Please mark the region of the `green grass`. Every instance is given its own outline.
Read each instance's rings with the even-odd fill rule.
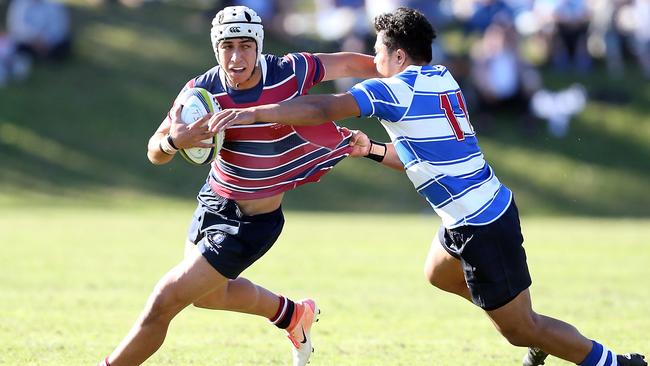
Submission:
[[[427,286],[421,273],[422,264],[439,221],[432,215],[404,215],[311,214],[288,211],[285,232],[271,251],[243,275],[262,285],[296,299],[307,295],[316,298],[324,312],[313,333],[316,350],[312,365],[517,365],[523,353],[499,337],[482,313],[465,301]],[[184,234],[193,206],[159,202],[119,209],[110,207],[18,208],[0,212],[0,365],[92,365],[115,347],[139,313],[150,290],[161,275],[181,258]],[[572,322],[588,336],[602,341],[615,350],[649,352],[645,330],[650,329],[647,311],[650,298],[645,279],[650,278],[649,220],[630,220],[553,218],[523,218],[523,225],[533,282],[532,293],[536,311]],[[147,364],[154,365],[287,365],[290,361],[288,340],[263,319],[252,316],[188,308],[173,322],[165,345]],[[547,365],[569,365],[553,358]]]
[[[157,279],[181,258],[184,234],[193,208],[193,197],[208,171],[177,160],[160,168],[146,161],[145,145],[183,83],[214,64],[208,38],[208,19],[201,20],[195,1],[156,2],[135,10],[116,6],[92,7],[84,0],[69,0],[73,13],[75,36],[74,58],[60,65],[38,64],[28,81],[0,90],[0,365],[91,365],[113,349],[132,324]],[[616,83],[602,77],[602,68],[588,76],[544,73],[546,85],[557,90],[579,80],[595,96],[614,87],[628,98],[624,104],[592,98],[584,112],[575,118],[566,139],[552,139],[539,124],[533,133],[523,133],[514,116],[496,116],[498,122],[488,131],[478,118],[472,121],[481,136],[481,146],[502,181],[514,189],[524,220],[527,250],[534,282],[532,292],[536,310],[568,321],[616,350],[650,352],[644,331],[650,328],[647,311],[650,298],[645,281],[650,275],[650,219],[650,103],[650,86],[635,70]],[[484,315],[466,302],[431,288],[423,279],[420,268],[439,221],[414,190],[405,175],[377,167],[372,161],[351,159],[341,163],[318,184],[306,185],[287,195],[283,207],[290,209],[284,234],[271,252],[244,274],[259,284],[294,298],[312,295],[323,309],[322,321],[315,327],[316,352],[312,365],[517,365],[523,353],[498,336]],[[189,309],[173,322],[166,344],[148,363],[152,365],[288,365],[289,342],[264,320],[251,316]],[[266,51],[279,54],[302,50],[313,52],[327,50],[323,44],[301,44],[268,38],[265,42]],[[375,121],[354,119],[342,124],[363,129],[377,139],[386,140],[386,134]],[[459,33],[442,34],[452,50]],[[309,213],[305,210],[349,211],[345,213]],[[332,91],[326,83],[315,92]],[[552,359],[548,365],[566,364]],[[610,218],[566,218],[573,216]]]

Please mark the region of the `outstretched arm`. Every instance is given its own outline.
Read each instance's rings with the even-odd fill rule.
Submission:
[[[350,77],[365,79],[377,77],[381,77],[375,66],[373,57],[368,55],[350,52],[341,52],[337,53],[319,53],[315,54],[321,61],[325,70],[323,81],[333,80],[341,78]]]
[[[251,124],[259,121],[290,125],[315,125],[360,115],[360,111],[355,99],[352,95],[345,93],[334,95],[307,95],[277,104],[272,104],[241,109],[226,109],[212,116],[209,122],[210,131],[214,133],[236,124]],[[382,144],[374,143],[363,133],[355,130],[349,144],[354,148],[350,156],[359,157],[366,157],[370,155],[382,157],[379,161],[386,166],[403,172],[404,168],[392,144]]]
[[[341,94],[305,95],[277,104],[271,104],[240,109],[226,109],[210,117],[209,128],[211,132],[216,133],[232,125],[247,124],[258,122],[267,122],[288,125],[316,125],[342,119],[359,116],[361,112],[355,98],[349,93]],[[363,133],[359,131],[353,131],[353,136],[349,142],[353,149],[351,156],[358,157],[367,157],[371,154],[382,158],[379,162],[388,167],[398,170],[403,171],[404,167],[398,156],[392,143],[384,144],[374,143]]]
[[[290,125],[316,125],[336,120],[359,116],[360,112],[358,105],[354,97],[348,93],[343,94],[307,95],[296,98],[277,104],[273,104],[251,107],[243,109],[226,109],[212,116],[209,123],[210,129],[214,133],[236,124],[251,124],[257,122],[269,122]]]

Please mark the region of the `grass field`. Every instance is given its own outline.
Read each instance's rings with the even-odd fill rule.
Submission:
[[[63,0],[71,6],[76,41],[73,58],[61,65],[38,64],[27,81],[0,90],[0,366],[65,366],[92,365],[112,350],[133,323],[158,278],[181,258],[184,235],[193,208],[191,199],[207,174],[207,167],[192,167],[179,159],[163,167],[152,166],[145,157],[145,145],[183,83],[215,64],[208,40],[209,19],[200,17],[205,1],[175,0],[149,3],[138,10],[116,6],[94,7],[86,0]],[[566,75],[543,69],[545,86],[557,90],[579,81],[588,88],[591,97],[584,112],[575,117],[565,139],[550,138],[542,123],[526,133],[513,116],[494,116],[498,122],[488,129],[478,117],[472,121],[481,135],[481,147],[501,180],[515,191],[522,214],[533,281],[532,294],[537,311],[569,321],[615,350],[649,352],[650,256],[650,86],[633,67],[619,82],[604,77],[604,67],[598,64],[592,75]],[[288,209],[285,231],[273,250],[243,275],[264,286],[296,299],[306,296],[314,297],[324,312],[313,333],[316,350],[312,366],[379,365],[492,366],[519,365],[523,351],[503,341],[480,311],[462,300],[434,289],[424,281],[420,268],[439,222],[403,174],[376,167],[372,161],[345,159],[317,185],[306,185],[287,195],[283,206]],[[164,346],[147,365],[289,365],[289,341],[263,318],[188,308],[173,323]],[[322,44],[267,38],[264,51],[281,55],[293,51],[335,51]],[[342,122],[346,127],[361,128],[379,140],[387,137],[377,122],[357,119]],[[440,37],[452,48],[460,33],[444,32]],[[331,92],[332,85],[322,84],[314,92]],[[621,97],[618,102],[601,96],[614,93]],[[567,365],[555,358],[546,365]],[[374,217],[354,212],[376,212]]]
[[[294,298],[315,297],[324,312],[313,333],[316,351],[311,365],[483,365],[518,365],[523,350],[512,347],[495,333],[486,317],[469,303],[431,288],[424,281],[420,269],[438,220],[432,215],[395,215],[315,214],[288,211],[285,232],[272,251],[244,275],[269,288]],[[116,345],[135,319],[155,281],[181,257],[184,234],[192,209],[191,205],[156,205],[139,208],[35,208],[0,210],[0,365],[92,365]],[[589,336],[602,341],[616,350],[650,352],[648,340],[650,293],[648,289],[650,250],[650,220],[602,220],[523,218],[527,252],[534,282],[532,292],[536,310],[572,322]],[[286,365],[290,363],[289,341],[262,318],[196,309],[189,309],[173,322],[165,345],[147,364],[152,365]],[[569,364],[553,358],[546,365]]]

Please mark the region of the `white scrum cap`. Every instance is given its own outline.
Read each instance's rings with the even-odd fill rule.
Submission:
[[[249,37],[254,39],[257,45],[257,63],[261,58],[263,45],[264,33],[260,18],[255,11],[245,6],[230,6],[223,9],[217,13],[212,22],[211,35],[211,40],[215,55],[218,61],[218,48],[219,42],[225,39]]]

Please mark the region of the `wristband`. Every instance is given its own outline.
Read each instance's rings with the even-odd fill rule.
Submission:
[[[168,155],[174,155],[178,150],[174,144],[170,134],[167,134],[166,137],[160,140],[159,147],[162,152]]]
[[[371,140],[370,141],[370,147],[369,152],[365,157],[380,163],[382,162],[386,154],[387,150],[386,144],[384,143],[379,142]],[[375,146],[379,146],[383,147],[383,152],[380,153],[382,154],[378,154],[374,152],[373,151]]]
[[[173,141],[171,134],[168,133],[166,136],[166,139],[169,144],[173,149],[178,150],[180,149],[177,147]]]

